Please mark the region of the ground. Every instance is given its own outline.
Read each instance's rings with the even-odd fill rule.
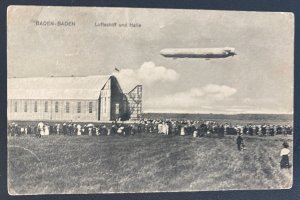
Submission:
[[[171,136],[142,134],[128,137],[118,136],[59,136],[55,135],[42,138],[36,138],[31,136],[15,137],[8,137],[8,185],[10,194],[33,194],[56,193],[96,193],[119,192],[144,192],[167,191],[196,191],[238,189],[269,189],[290,188],[292,184],[292,169],[281,170],[279,165],[280,157],[280,151],[283,141],[288,141],[292,150],[292,137],[275,136],[271,137],[245,137],[246,150],[241,152],[237,151],[234,136],[225,136],[225,138],[194,138],[190,136]]]

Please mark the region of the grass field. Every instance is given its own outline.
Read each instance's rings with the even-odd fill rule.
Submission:
[[[30,136],[8,138],[8,185],[10,194],[78,193],[136,192],[175,191],[196,191],[238,189],[270,189],[289,188],[292,184],[292,169],[282,171],[279,166],[280,158],[279,154],[284,140],[288,141],[292,150],[292,136],[285,138],[280,136],[261,138],[244,138],[248,149],[242,152],[236,151],[235,137],[227,136],[221,139],[213,138],[193,138],[189,136],[177,136],[147,135],[140,135],[124,137],[120,136],[104,136],[100,137],[80,136],[71,137],[67,136],[51,136],[38,139]]]

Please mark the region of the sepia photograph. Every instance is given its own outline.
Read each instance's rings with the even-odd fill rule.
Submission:
[[[76,194],[135,193],[289,189],[293,186],[294,84],[294,14],[288,12],[225,11],[218,10],[99,7],[14,6],[7,7],[7,186],[9,195]]]

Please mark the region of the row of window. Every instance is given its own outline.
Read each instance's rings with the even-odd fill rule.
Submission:
[[[65,111],[66,113],[70,113],[70,102],[66,102],[65,107]],[[89,113],[92,113],[93,111],[93,102],[89,102],[88,105],[88,109]],[[77,113],[81,113],[81,106],[82,108],[81,102],[77,102]],[[55,102],[55,104],[54,109],[57,114],[59,110],[59,102]],[[48,101],[45,101],[44,106],[44,112],[48,112]],[[27,112],[28,110],[28,104],[26,100],[24,103],[24,112]],[[14,102],[14,112],[18,112],[18,102]],[[36,100],[34,103],[34,112],[37,112],[38,108],[38,104]]]

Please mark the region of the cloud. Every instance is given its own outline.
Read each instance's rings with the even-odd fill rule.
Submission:
[[[154,84],[160,83],[171,82],[175,81],[179,78],[179,74],[174,70],[173,69],[169,69],[163,66],[156,66],[155,63],[151,62],[145,62],[137,69],[121,69],[118,73],[114,73],[114,74],[117,78],[121,84],[123,89],[126,91],[130,90],[132,88],[138,84],[143,84],[143,86],[150,86]]]
[[[231,96],[237,92],[238,91],[234,88],[228,87],[230,86],[222,85],[221,86],[219,85],[209,84],[203,88],[203,91],[209,96],[214,99],[222,100],[223,99],[227,97]]]
[[[202,87],[196,87],[183,91],[172,94],[167,94],[160,96],[147,99],[144,100],[144,112],[159,112],[182,113],[215,113],[230,114],[251,113],[264,114],[268,113],[279,114],[292,114],[293,110],[280,106],[275,110],[273,105],[281,105],[276,102],[270,98],[254,99],[248,97],[246,98],[239,99],[238,95],[234,96],[237,92],[237,89],[224,85],[209,84]]]
[[[158,111],[169,111],[169,112],[181,110],[185,112],[200,112],[203,110],[207,110],[222,102],[230,100],[230,97],[236,93],[237,89],[224,85],[209,84],[202,87],[196,87],[189,89],[185,91],[179,92],[172,94],[167,94],[162,96],[150,98],[145,100],[144,105],[146,109]]]
[[[140,78],[143,82],[147,84],[151,84],[155,82],[170,82],[177,80],[179,76],[179,74],[175,71],[171,69],[167,69],[166,67],[161,66],[157,66],[152,62],[146,62],[138,69],[137,74],[139,79]]]

